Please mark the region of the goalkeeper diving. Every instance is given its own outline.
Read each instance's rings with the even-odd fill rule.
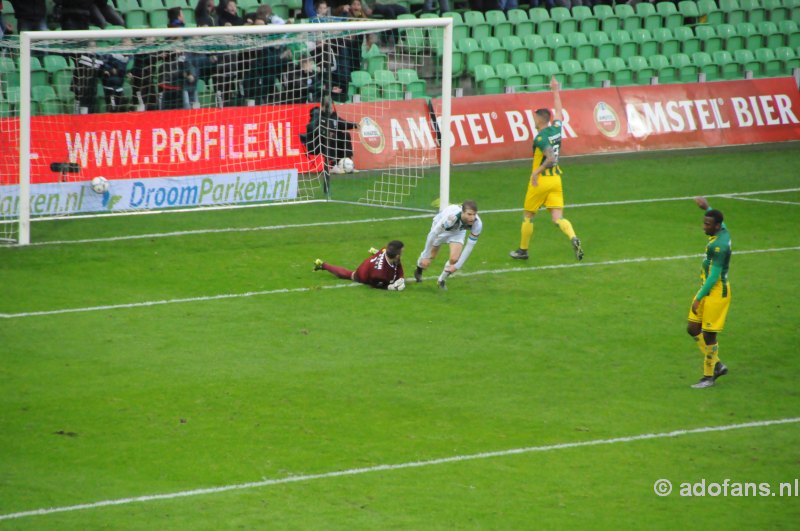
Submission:
[[[316,259],[314,271],[325,270],[339,278],[365,284],[374,288],[392,291],[402,291],[405,287],[404,273],[401,261],[401,256],[404,245],[400,240],[393,240],[388,243],[385,248],[378,250],[373,248],[369,251],[371,256],[362,262],[354,272],[345,268],[329,264],[320,259]]]
[[[478,209],[476,202],[472,200],[467,200],[461,205],[449,205],[435,216],[423,250],[419,257],[414,275],[416,281],[421,282],[423,272],[437,255],[441,245],[447,243],[449,247],[449,259],[445,264],[444,268],[438,279],[438,286],[445,290],[448,277],[464,266],[474,247],[482,230],[482,222],[477,213]]]

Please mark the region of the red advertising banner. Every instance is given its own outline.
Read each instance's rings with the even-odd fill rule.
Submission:
[[[78,164],[83,180],[97,176],[118,179],[198,175],[242,171],[297,169],[300,173],[322,169],[319,157],[309,158],[299,136],[306,131],[312,104],[170,111],[36,117],[32,118],[32,183],[55,181],[63,177],[52,169],[53,162]],[[800,95],[792,77],[755,80],[561,91],[564,113],[562,155],[716,146],[800,140]],[[336,105],[340,118],[359,123],[359,130],[351,133],[356,168],[367,169],[436,165],[439,156],[438,127],[425,99]],[[552,93],[532,93],[454,98],[452,102],[452,161],[456,164],[530,158],[534,130],[533,113],[537,108],[553,106]],[[12,184],[18,181],[18,152],[4,148],[0,154],[0,184]],[[18,119],[1,119],[0,140],[3,146],[18,146]],[[440,116],[441,101],[433,101],[433,111]]]
[[[795,81],[791,77],[723,82],[648,86],[630,86],[614,88],[560,91],[564,113],[562,155],[716,146],[800,140],[800,98]],[[552,93],[541,93],[455,98],[452,105],[454,145],[451,158],[456,163],[464,163],[529,158],[531,154],[533,113],[538,108],[553,108]],[[435,106],[440,113],[440,101]]]

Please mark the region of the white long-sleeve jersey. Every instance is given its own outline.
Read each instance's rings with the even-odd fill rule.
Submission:
[[[462,209],[461,205],[450,205],[435,216],[423,250],[420,256],[421,259],[429,259],[433,248],[446,243],[463,243],[469,231],[466,243],[459,259],[455,265],[455,269],[460,269],[466,262],[482,230],[482,222],[478,214],[470,226],[461,220]]]

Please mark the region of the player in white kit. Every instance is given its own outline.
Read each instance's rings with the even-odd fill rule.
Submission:
[[[437,255],[440,246],[445,243],[449,244],[450,252],[449,259],[438,279],[439,288],[446,289],[446,281],[449,276],[463,267],[474,247],[482,230],[482,222],[477,213],[478,209],[476,202],[472,200],[467,200],[461,205],[450,205],[435,216],[424,249],[420,255],[414,275],[417,282],[421,282],[423,272]],[[463,244],[467,236],[466,246]]]

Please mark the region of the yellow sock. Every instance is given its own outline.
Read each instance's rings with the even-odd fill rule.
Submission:
[[[702,332],[696,336],[692,336],[703,356],[705,356],[706,352],[706,348],[707,346],[705,342]]]
[[[714,368],[716,364],[719,360],[718,353],[718,344],[711,345],[706,345],[706,348],[704,360],[704,376],[710,377],[714,375]]]
[[[525,250],[529,248],[530,241],[533,235],[534,231],[534,226],[531,219],[527,218],[524,218],[521,227],[521,236],[520,249]]]
[[[571,223],[565,218],[560,218],[556,223],[560,229],[570,240],[576,237],[576,234],[573,228]]]

